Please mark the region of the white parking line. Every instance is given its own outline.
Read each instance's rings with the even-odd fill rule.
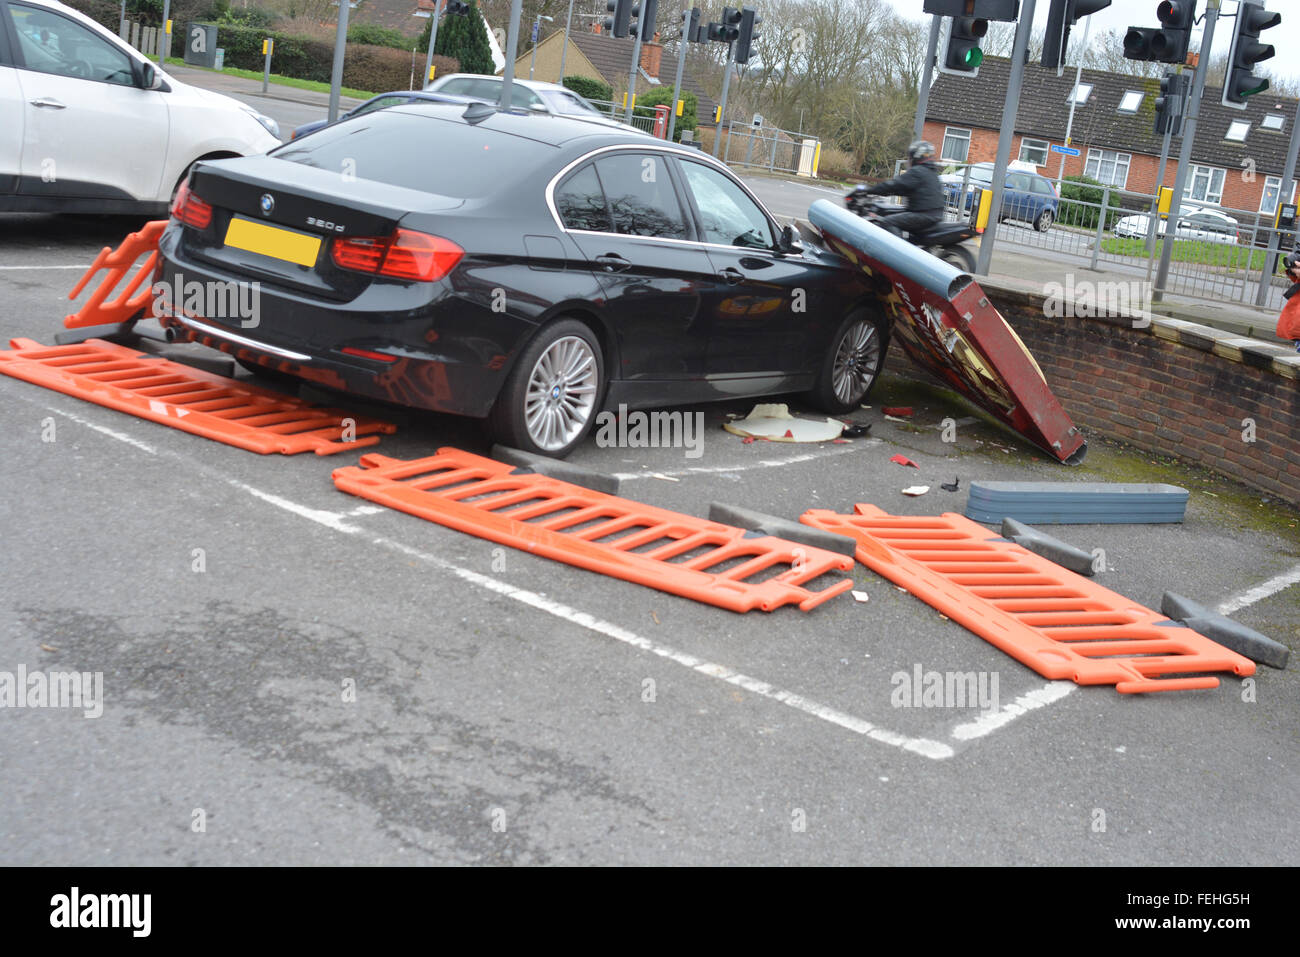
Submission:
[[[80,270],[84,271],[89,268],[89,264],[83,265],[32,265],[14,266],[12,265],[0,266],[0,271],[35,270]]]
[[[856,448],[850,446],[840,447],[830,450],[792,456],[782,459],[767,459],[734,466],[702,467],[693,467],[678,471],[656,472],[614,473],[614,477],[622,481],[629,480],[669,477],[683,477],[687,476],[742,472],[750,469],[782,467],[851,453],[867,446],[881,444],[882,440],[873,438],[856,444]]]
[[[1219,614],[1228,615],[1294,585],[1300,582],[1300,565],[1299,565],[1225,601],[1219,605],[1217,610]]]
[[[49,411],[65,417],[78,424],[105,435],[123,442],[153,455],[158,455],[157,449],[129,435],[92,422],[72,413],[46,406]]]
[[[958,725],[952,729],[951,738],[960,741],[969,741],[989,734],[1005,726],[1023,714],[1046,706],[1065,697],[1075,690],[1077,685],[1068,681],[1051,681],[1041,688],[1023,694],[994,712],[982,715],[973,721]]]

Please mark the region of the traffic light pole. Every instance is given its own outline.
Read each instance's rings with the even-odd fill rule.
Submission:
[[[928,100],[936,61],[942,21],[941,15],[933,15],[931,23],[924,70],[918,95],[918,103],[914,126],[913,140],[920,140],[923,135],[925,118],[928,108]]]
[[[431,26],[426,63],[421,89],[427,86],[430,81],[430,75],[439,25],[439,10],[445,0],[434,0],[434,6],[431,16]]]
[[[1295,126],[1300,123],[1300,102],[1298,102],[1285,169],[1279,187],[1275,213],[1290,197],[1289,186],[1295,175],[1300,147],[1300,131]],[[1277,258],[1279,250],[1279,234],[1275,229],[1271,232],[1266,260],[1256,298],[1256,306],[1266,306],[1268,293],[1277,264]]]
[[[629,74],[629,83],[626,100],[625,122],[630,124],[633,116],[636,82],[639,67],[643,28],[639,16],[637,26],[637,33],[634,44],[634,48],[631,66]],[[642,0],[642,10],[644,10],[644,0]]]
[[[510,111],[512,102],[512,88],[514,77],[514,67],[517,51],[519,30],[522,8],[522,0],[512,0],[507,38],[507,49],[503,51],[505,58],[501,96],[499,108],[504,111]]]
[[[677,115],[677,106],[680,96],[683,77],[685,57],[689,40],[686,27],[688,20],[689,8],[682,10],[682,29],[678,52],[678,64],[677,68],[667,136],[667,141],[671,143],[674,138],[675,127]]]
[[[998,149],[992,181],[993,191],[990,221],[981,238],[977,268],[978,273],[985,276],[989,274],[1004,191],[1010,150],[1013,139],[1027,57],[1027,53],[1037,0],[1023,0],[1016,31],[1011,63],[1011,70],[999,137]]]
[[[724,82],[722,87],[718,118],[712,155],[716,158],[719,156],[719,151],[722,138],[723,125],[726,115],[726,107],[728,91],[733,70],[734,41],[728,43],[728,52],[725,64]]]
[[[1206,81],[1215,28],[1222,0],[1208,0],[1200,55],[1186,109],[1181,134],[1182,138],[1171,207],[1170,224],[1166,229],[1153,294],[1153,302],[1162,301],[1168,280],[1174,239],[1176,235],[1181,207],[1190,167],[1201,101]]]

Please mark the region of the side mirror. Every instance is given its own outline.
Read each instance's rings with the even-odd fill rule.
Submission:
[[[802,252],[802,243],[798,240],[795,228],[791,225],[787,224],[781,229],[778,241],[778,248],[780,252],[787,253]]]
[[[136,61],[136,74],[137,84],[141,89],[149,90],[154,89],[158,79],[155,67],[152,63]]]

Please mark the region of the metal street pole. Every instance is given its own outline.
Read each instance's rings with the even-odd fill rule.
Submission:
[[[503,51],[505,58],[501,96],[499,103],[499,109],[507,111],[511,109],[512,99],[512,87],[514,79],[514,67],[517,51],[518,37],[522,8],[522,0],[512,0],[510,17],[507,36],[507,49]]]
[[[981,237],[977,269],[978,274],[985,276],[989,274],[1004,191],[1011,144],[1013,139],[1027,57],[1027,51],[1037,0],[1023,0],[1015,36],[1008,87],[1003,113],[992,183],[993,190],[990,222]]]
[[[1275,211],[1291,199],[1289,187],[1295,175],[1300,148],[1300,132],[1296,128],[1296,124],[1300,122],[1300,100],[1297,104],[1296,118],[1293,122],[1292,135],[1286,165],[1279,187]],[[1267,296],[1276,267],[1280,236],[1275,230],[1270,233],[1270,241],[1256,299],[1256,306],[1266,306]]]
[[[713,156],[718,158],[722,135],[723,122],[726,116],[726,103],[733,65],[732,57],[734,52],[734,42],[728,44],[728,52],[725,64],[724,82],[721,94],[713,151]]]
[[[422,90],[429,84],[432,65],[439,24],[439,9],[443,4],[443,0],[434,0],[434,8],[430,15],[431,21],[430,34],[424,74],[421,86]]]
[[[667,135],[667,141],[672,142],[674,138],[675,127],[677,115],[677,104],[679,99],[683,77],[684,63],[688,42],[685,26],[689,12],[689,7],[682,10],[682,31],[678,49],[678,63],[674,87],[673,99],[671,104],[670,119]]]
[[[1200,54],[1194,77],[1181,135],[1182,139],[1171,207],[1171,225],[1167,227],[1152,297],[1155,302],[1162,301],[1168,280],[1173,246],[1178,224],[1178,214],[1181,207],[1190,169],[1197,123],[1211,55],[1214,32],[1222,0],[1208,0]]]
[[[127,28],[126,27],[126,0],[121,0],[121,5],[120,28],[119,35],[121,35],[123,39],[126,39]]]
[[[342,82],[347,31],[350,6],[349,0],[339,0],[339,10],[331,77],[328,113],[328,121],[332,123],[337,119],[339,111],[339,101]]]
[[[639,68],[639,63],[642,40],[642,32],[638,23],[631,66],[629,74],[629,84],[626,98],[625,123],[631,124],[634,106],[636,80]],[[641,8],[644,10],[644,3]]]
[[[568,40],[573,12],[574,0],[570,0],[569,4],[564,36],[562,43],[562,51],[560,69],[560,75],[557,81],[563,85]]]
[[[531,35],[531,50],[529,76],[530,81],[534,78],[534,72],[537,42],[539,38],[541,15],[538,14],[534,22]]]
[[[1082,55],[1080,55],[1076,67],[1076,78],[1071,94],[1069,116],[1063,145],[1067,148],[1071,146],[1072,130],[1077,102],[1077,92],[1081,81],[1082,65]],[[1082,49],[1086,50],[1092,20],[1090,15],[1086,19]],[[1063,180],[1067,156],[1062,152],[1058,177],[1058,181]]]
[[[164,0],[163,7],[163,19],[162,28],[159,39],[158,56],[158,62],[160,66],[163,65],[165,56],[167,37],[167,25],[170,14],[170,0]]]
[[[937,57],[937,52],[941,28],[942,17],[936,14],[932,16],[923,76],[918,94],[918,103],[914,126],[913,141],[922,139],[925,117],[928,106],[929,94],[933,79],[933,73]],[[800,125],[802,125],[802,112]]]

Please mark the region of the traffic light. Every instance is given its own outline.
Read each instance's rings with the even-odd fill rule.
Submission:
[[[620,38],[628,37],[632,7],[632,0],[607,0],[607,11],[614,15],[605,19],[604,24],[606,32],[610,35]]]
[[[1041,62],[1043,67],[1051,69],[1059,69],[1066,59],[1070,29],[1081,17],[1088,16],[1110,6],[1112,0],[1052,0],[1049,10]]]
[[[1196,19],[1195,10],[1195,0],[1162,0],[1157,9],[1157,16],[1163,26],[1156,28],[1130,27],[1126,33],[1123,41],[1124,55],[1128,59],[1179,64],[1185,63],[1191,38],[1191,31]]]
[[[951,17],[943,55],[939,58],[938,68],[940,72],[966,76],[976,76],[983,59],[983,52],[979,45],[982,38],[987,34],[988,22],[985,18],[963,17]]]
[[[643,0],[631,8],[631,22],[629,28],[629,35],[638,36],[644,41],[653,40],[657,11],[658,0]]]
[[[1155,134],[1161,136],[1167,132],[1174,136],[1180,136],[1184,106],[1184,100],[1190,76],[1175,72],[1168,72],[1160,83],[1161,95],[1155,99]]]
[[[734,59],[736,63],[746,64],[750,58],[753,41],[760,38],[760,34],[755,31],[755,27],[761,23],[761,18],[753,9],[746,7],[742,9],[742,14],[738,30],[738,36],[734,54]]]
[[[695,7],[683,12],[683,35],[687,42],[699,43],[707,41],[701,26],[701,11],[699,7]]]
[[[1222,105],[1235,109],[1244,110],[1250,97],[1269,89],[1269,80],[1252,73],[1257,63],[1275,56],[1274,46],[1259,42],[1260,31],[1279,25],[1282,14],[1264,9],[1260,0],[1242,0],[1238,14],[1221,101]]]
[[[735,41],[739,35],[739,23],[743,15],[741,10],[724,7],[722,13],[720,22],[712,22],[708,24],[707,33],[709,40],[728,43]]]

